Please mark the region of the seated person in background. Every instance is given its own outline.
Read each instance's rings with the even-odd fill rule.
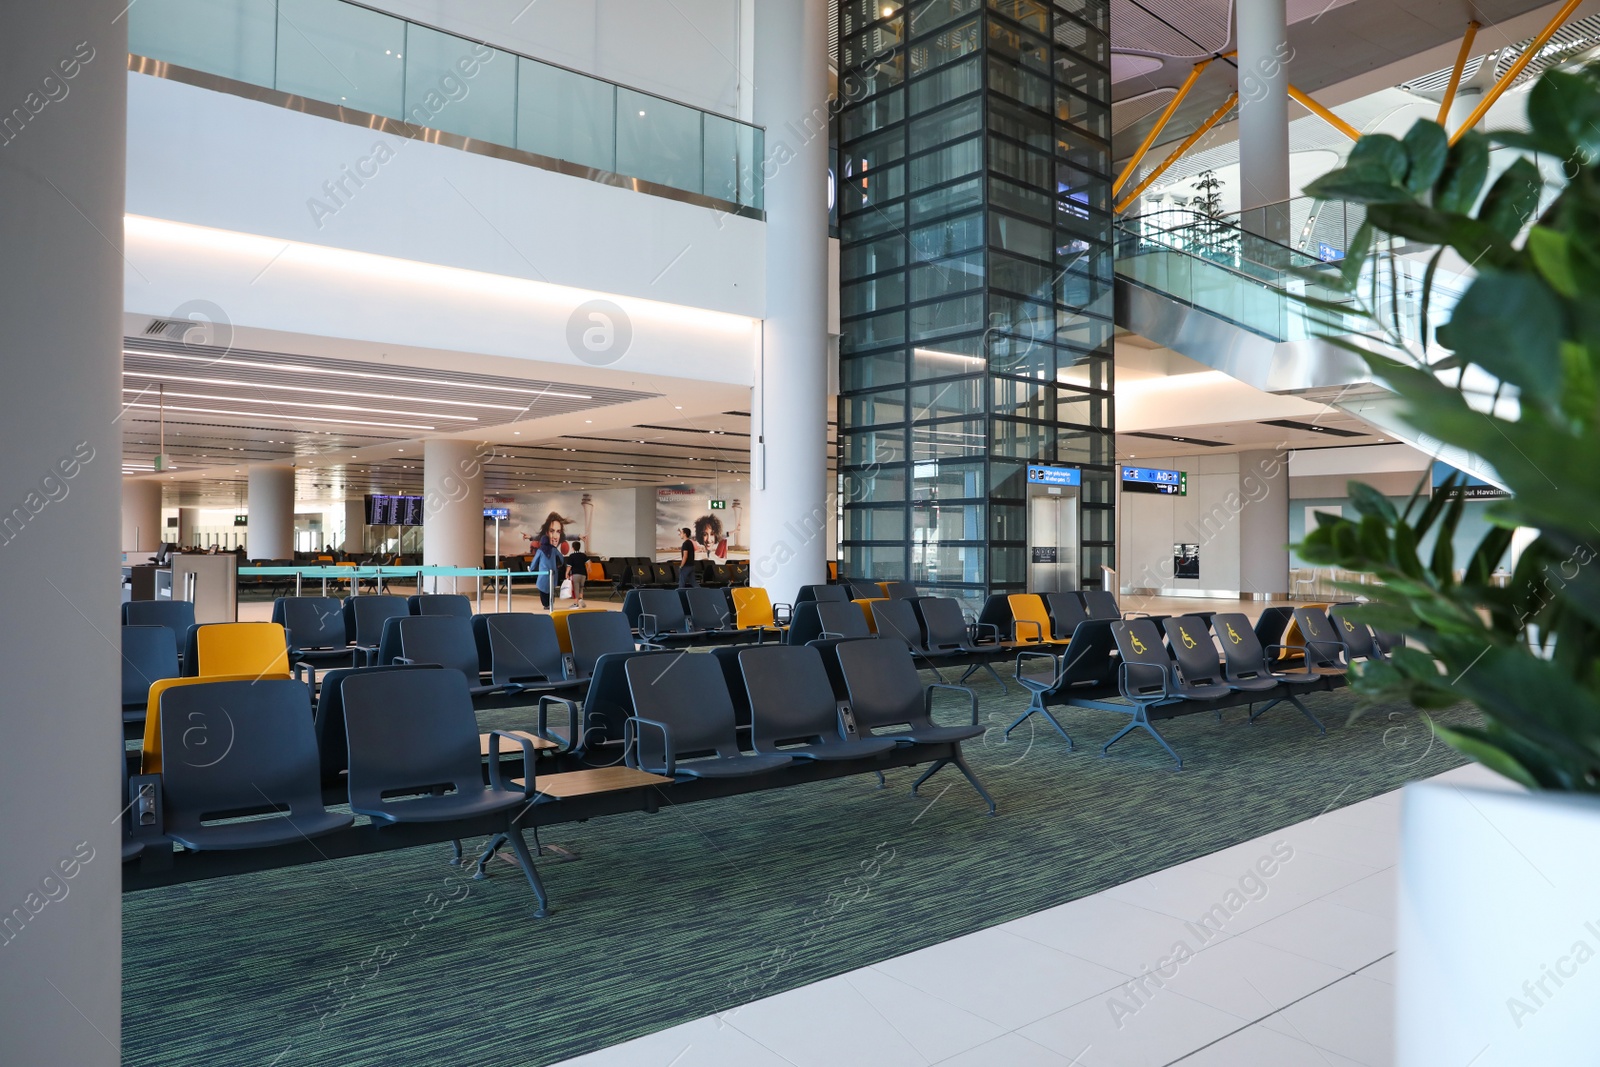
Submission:
[[[572,586],[573,607],[581,608],[586,606],[583,599],[587,572],[586,568],[589,557],[583,552],[581,539],[570,540],[570,550],[565,557],[565,561]]]

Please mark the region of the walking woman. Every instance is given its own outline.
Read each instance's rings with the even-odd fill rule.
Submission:
[[[545,520],[535,545],[531,567],[534,571],[539,572],[536,583],[543,606],[548,610],[551,605],[553,596],[560,588],[564,559],[560,550],[564,535],[564,525],[567,520],[552,511]]]

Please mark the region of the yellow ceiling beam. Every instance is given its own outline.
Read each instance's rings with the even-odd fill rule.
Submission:
[[[1450,109],[1454,101],[1475,36],[1480,24],[1476,20],[1468,22],[1456,62],[1440,105],[1437,121],[1440,126],[1446,125]]]
[[[1185,99],[1205,69],[1213,62],[1216,56],[1197,62],[1172,99],[1167,105],[1114,182],[1112,190],[1114,196],[1121,190],[1155,142],[1167,123]]]
[[[1288,95],[1299,104],[1353,140],[1359,140],[1361,132],[1293,85],[1288,85],[1287,89]]]
[[[1469,130],[1475,127],[1562,25],[1581,6],[1582,0],[1568,0],[1545,27],[1522,52],[1506,72],[1485,95],[1459,129],[1450,136],[1450,144],[1454,145]]]
[[[1218,110],[1214,112],[1160,164],[1148,175],[1125,197],[1115,205],[1114,212],[1121,213],[1140,196],[1148,186],[1177,161],[1233,108],[1238,99],[1239,94],[1235,90]]]

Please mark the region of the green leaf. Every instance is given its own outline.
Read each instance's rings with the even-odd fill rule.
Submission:
[[[1353,145],[1346,162],[1346,170],[1385,175],[1391,185],[1398,187],[1402,185],[1410,165],[1407,149],[1401,141],[1387,134],[1365,134]]]
[[[1422,120],[1415,123],[1404,138],[1404,147],[1409,158],[1409,166],[1404,178],[1404,187],[1414,194],[1422,194],[1431,189],[1443,170],[1449,149],[1447,134],[1441,126],[1432,121]]]
[[[1443,171],[1434,186],[1432,201],[1434,208],[1441,212],[1465,215],[1471,211],[1487,178],[1490,146],[1486,136],[1475,130],[1470,130],[1449,150]]]
[[[1487,223],[1466,216],[1450,214],[1416,204],[1372,204],[1368,210],[1368,217],[1376,227],[1388,233],[1424,244],[1449,246],[1457,251],[1470,263],[1486,262],[1491,265],[1502,265],[1516,259],[1515,250],[1508,239]]]
[[[1458,730],[1446,727],[1436,722],[1430,722],[1433,732],[1447,744],[1495,772],[1530,789],[1537,790],[1540,784],[1515,758],[1483,737],[1479,731]]]
[[[1430,568],[1436,580],[1442,585],[1450,585],[1454,579],[1454,534],[1464,510],[1465,497],[1453,494],[1445,508],[1436,538]]]
[[[1359,514],[1379,519],[1386,524],[1392,525],[1398,521],[1398,514],[1390,500],[1380,492],[1367,484],[1351,480],[1347,485],[1347,492],[1353,506]]]
[[[1478,217],[1509,241],[1515,238],[1525,225],[1533,221],[1539,205],[1543,182],[1537,167],[1527,159],[1518,157],[1493,183],[1478,213]]]
[[[1562,389],[1560,349],[1565,328],[1565,311],[1558,297],[1535,275],[1483,268],[1457,304],[1450,322],[1438,330],[1438,341],[1464,359],[1521,388],[1525,394],[1555,399]]]
[[[1544,142],[1559,149],[1555,154],[1568,158],[1581,153],[1592,160],[1600,150],[1600,98],[1592,80],[1580,74],[1551,69],[1539,78],[1530,92],[1527,107],[1528,121],[1534,133]]]
[[[1369,204],[1410,202],[1414,199],[1406,189],[1390,180],[1388,172],[1370,167],[1353,168],[1347,167],[1328,173],[1308,184],[1303,193],[1314,198]]]
[[[1569,299],[1577,298],[1579,290],[1573,267],[1571,241],[1568,235],[1544,226],[1534,226],[1529,232],[1526,244],[1531,260],[1542,278],[1560,295]]]

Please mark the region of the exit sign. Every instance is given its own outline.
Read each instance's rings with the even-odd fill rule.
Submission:
[[[709,501],[709,506],[711,510],[724,510],[726,507],[726,501],[714,499]]]
[[[233,525],[236,527],[243,527],[248,526],[248,515],[235,514],[233,521]]]

